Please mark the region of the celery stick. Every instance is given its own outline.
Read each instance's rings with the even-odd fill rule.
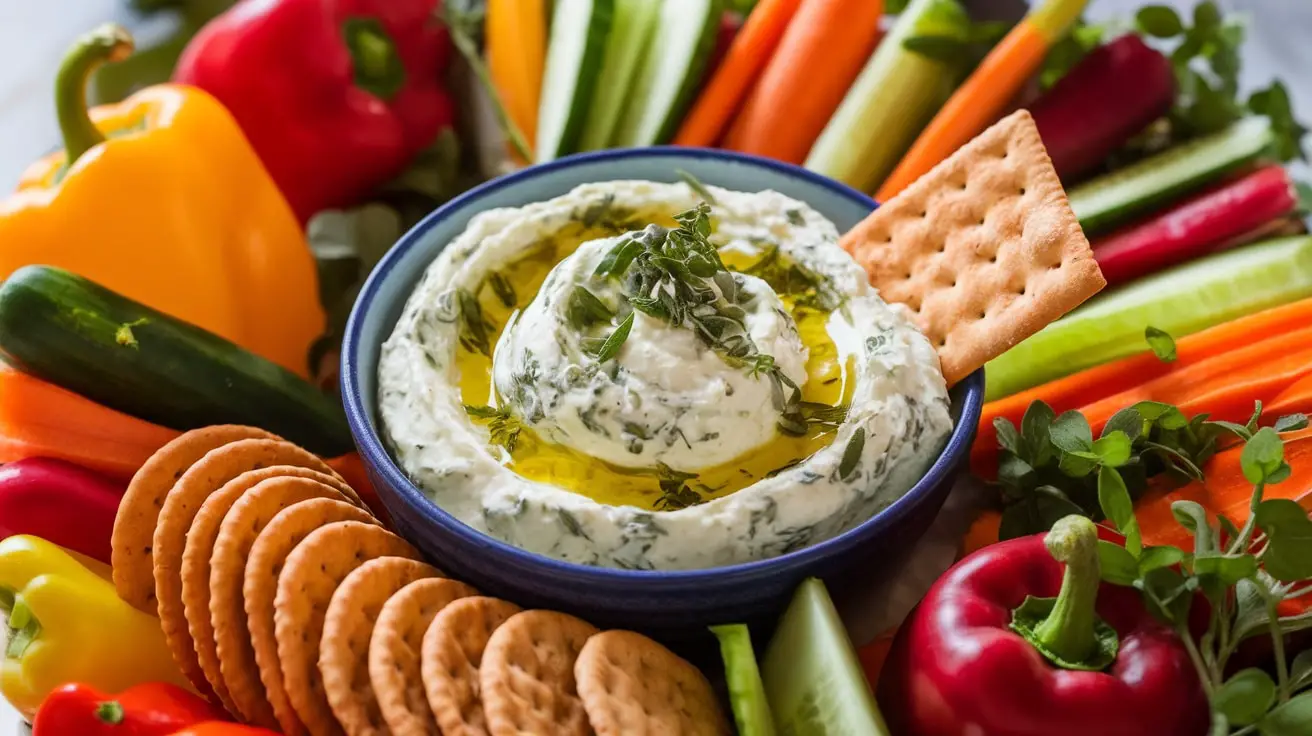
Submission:
[[[866,65],[814,145],[805,163],[807,168],[868,192],[876,190],[914,141],[916,136],[951,94],[963,70],[959,66],[937,60],[903,48],[904,40],[918,36],[936,36],[966,42],[970,21],[958,0],[912,0]]]
[[[598,150],[609,146],[625,103],[632,91],[640,63],[644,57],[659,18],[660,0],[616,0],[614,18],[601,69],[588,113],[579,147],[581,151]]]
[[[739,736],[775,736],[773,717],[770,711],[748,628],[745,624],[731,624],[711,627],[711,631],[719,640],[732,707]]]
[[[987,364],[986,400],[999,399],[1045,382],[1148,349],[1143,332],[1150,325],[1178,338],[1251,313],[1312,296],[1312,236],[1298,236],[1273,240],[1217,254],[1141,279],[1089,302]]]

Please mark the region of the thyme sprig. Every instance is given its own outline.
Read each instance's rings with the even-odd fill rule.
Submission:
[[[465,410],[471,417],[486,420],[491,437],[492,444],[500,445],[509,453],[513,453],[518,443],[523,426],[507,409],[484,406],[464,405]]]

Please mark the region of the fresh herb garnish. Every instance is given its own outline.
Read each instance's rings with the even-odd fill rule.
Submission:
[[[616,357],[627,339],[634,320],[634,312],[631,311],[620,323],[614,331],[607,337],[603,339],[597,338],[584,341],[585,347],[589,349],[600,363],[604,363]]]
[[[1116,482],[1117,470],[1105,466],[1099,473],[1099,507],[1125,537],[1123,544],[1099,540],[1099,555],[1105,581],[1139,589],[1147,608],[1183,641],[1212,708],[1211,734],[1302,734],[1312,708],[1312,653],[1304,652],[1289,660],[1287,636],[1312,625],[1312,613],[1281,614],[1280,604],[1308,595],[1312,588],[1312,524],[1305,509],[1291,499],[1263,499],[1266,488],[1289,479],[1292,471],[1284,456],[1284,446],[1277,429],[1231,425],[1244,442],[1239,461],[1244,478],[1253,485],[1247,519],[1241,528],[1221,514],[1212,522],[1205,507],[1193,501],[1174,501],[1171,514],[1193,539],[1193,552],[1171,547],[1145,547],[1133,513],[1132,499],[1124,484]],[[1231,667],[1231,660],[1246,640],[1258,636],[1270,636],[1274,677],[1264,669]],[[1199,595],[1207,601],[1206,630],[1196,637],[1198,618],[1192,612]]]
[[[1149,325],[1145,330],[1145,339],[1158,359],[1164,362],[1174,362],[1177,357],[1176,345],[1174,339],[1166,332]]]
[[[842,307],[846,297],[833,288],[829,281],[811,269],[784,255],[777,244],[770,244],[763,249],[758,259],[745,269],[743,273],[762,279],[778,294],[793,296],[795,307],[825,311],[832,311]]]
[[[492,444],[500,445],[509,453],[513,453],[518,443],[523,426],[509,411],[503,408],[496,408],[485,406],[464,405],[467,415],[477,419],[486,420]]]
[[[495,327],[485,318],[478,300],[474,294],[464,289],[458,289],[457,294],[459,306],[459,341],[467,350],[491,357],[491,341],[489,336],[495,332]]]
[[[576,286],[571,293],[567,307],[567,316],[572,326],[577,330],[582,330],[594,325],[609,322],[613,316],[612,311],[588,289],[582,286]]]
[[[839,479],[845,481],[852,479],[859,465],[864,447],[866,437],[864,427],[857,427],[845,447],[838,470]]]
[[[707,187],[697,178],[687,171],[680,169],[676,169],[676,173],[683,182],[707,203],[712,205],[717,204],[717,200]]]

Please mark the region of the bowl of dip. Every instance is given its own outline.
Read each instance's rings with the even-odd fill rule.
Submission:
[[[767,620],[781,611],[797,582],[814,575],[840,588],[852,575],[871,577],[928,528],[966,457],[982,404],[982,370],[947,390],[933,348],[899,305],[886,305],[836,240],[877,205],[860,192],[797,167],[741,154],[688,148],[650,148],[580,154],[493,180],[443,205],[405,235],[375,268],[354,306],[343,345],[341,394],[363,461],[398,530],[450,575],[522,605],[569,611],[601,625],[630,627],[673,638],[718,622]]]

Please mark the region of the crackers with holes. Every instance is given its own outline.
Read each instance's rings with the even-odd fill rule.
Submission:
[[[228,482],[245,472],[275,465],[291,465],[309,468],[334,477],[335,473],[316,456],[297,446],[281,440],[263,439],[244,439],[226,444],[207,453],[184,472],[164,499],[153,538],[154,577],[158,612],[167,642],[180,669],[200,691],[209,691],[209,683],[201,668],[185,617],[181,589],[181,569],[187,534],[196,515],[205,499]]]
[[[439,571],[425,563],[402,557],[381,557],[365,562],[345,577],[332,595],[327,607],[319,651],[318,665],[328,703],[348,736],[378,736],[387,732],[369,676],[368,655],[375,625],[385,603],[402,588],[415,581],[440,575]]]
[[[260,678],[247,621],[243,591],[245,567],[256,539],[279,511],[301,501],[318,498],[348,502],[339,481],[307,469],[296,468],[293,475],[281,475],[258,482],[232,501],[215,534],[209,562],[208,587],[209,615],[220,676],[239,717],[246,722],[273,730],[279,726]],[[189,606],[189,579],[185,571],[194,545],[190,534],[184,559],[184,606]],[[193,533],[213,504],[221,504],[222,491],[207,499],[193,526]],[[277,466],[265,470],[244,474],[228,484],[226,488],[258,474],[292,467]],[[211,673],[202,654],[201,663],[207,675]],[[202,640],[192,632],[200,648]],[[275,573],[269,580],[276,586]]]
[[[840,244],[864,267],[885,301],[906,304],[915,323],[937,348],[945,378],[950,386],[1096,294],[1105,283],[1028,111],[1020,110],[994,125],[872,213],[843,237]]]
[[[281,439],[263,430],[237,425],[220,425],[185,432],[154,453],[133,477],[118,507],[111,539],[111,556],[113,580],[119,597],[137,609],[155,616],[157,608],[156,604],[153,553],[153,537],[161,509],[169,492],[189,467],[210,451],[234,441],[245,439]]]
[[[313,498],[290,505],[276,513],[255,539],[246,563],[243,582],[243,596],[251,644],[267,699],[283,733],[289,736],[299,736],[307,732],[290,700],[284,683],[279,655],[275,618],[278,581],[292,551],[313,532],[327,525],[340,522],[378,523],[368,512],[350,504],[326,498]]]
[[[642,733],[668,733],[686,736],[729,736],[732,731],[708,681],[698,669],[651,639],[630,631],[609,631],[590,637],[580,653],[574,668],[578,693],[596,736],[619,736]]]
[[[279,575],[274,610],[274,631],[284,687],[297,716],[312,734],[339,734],[342,730],[327,699],[318,663],[327,610],[337,588],[350,573],[370,559],[389,556],[419,559],[419,553],[406,541],[374,524],[343,520],[323,526],[313,531],[290,552]]]
[[[215,640],[215,632],[211,622],[210,597],[211,557],[220,525],[235,501],[254,486],[264,481],[285,477],[317,482],[335,489],[344,500],[355,493],[341,480],[309,469],[292,466],[279,465],[243,473],[227,483],[204,500],[187,534],[182,558],[181,589],[184,614],[201,668],[213,691],[230,713],[237,714],[237,709],[222,678]]]
[[[368,675],[382,716],[393,736],[423,736],[440,732],[428,702],[422,678],[420,657],[425,634],[436,615],[455,600],[477,595],[473,588],[457,581],[434,577],[417,580],[405,586],[389,598],[380,611],[368,646]]]
[[[446,736],[480,736],[488,732],[480,693],[479,670],[487,646],[493,632],[522,609],[512,603],[488,597],[474,596],[454,601],[441,610],[434,618],[423,637],[421,652],[421,675],[428,703],[442,734]]]
[[[587,639],[599,632],[591,625],[570,615],[533,609],[514,615],[494,631],[487,646],[479,670],[481,692],[488,733],[492,736],[516,736],[523,733],[533,733],[587,736],[591,730],[576,688],[574,664]]]

